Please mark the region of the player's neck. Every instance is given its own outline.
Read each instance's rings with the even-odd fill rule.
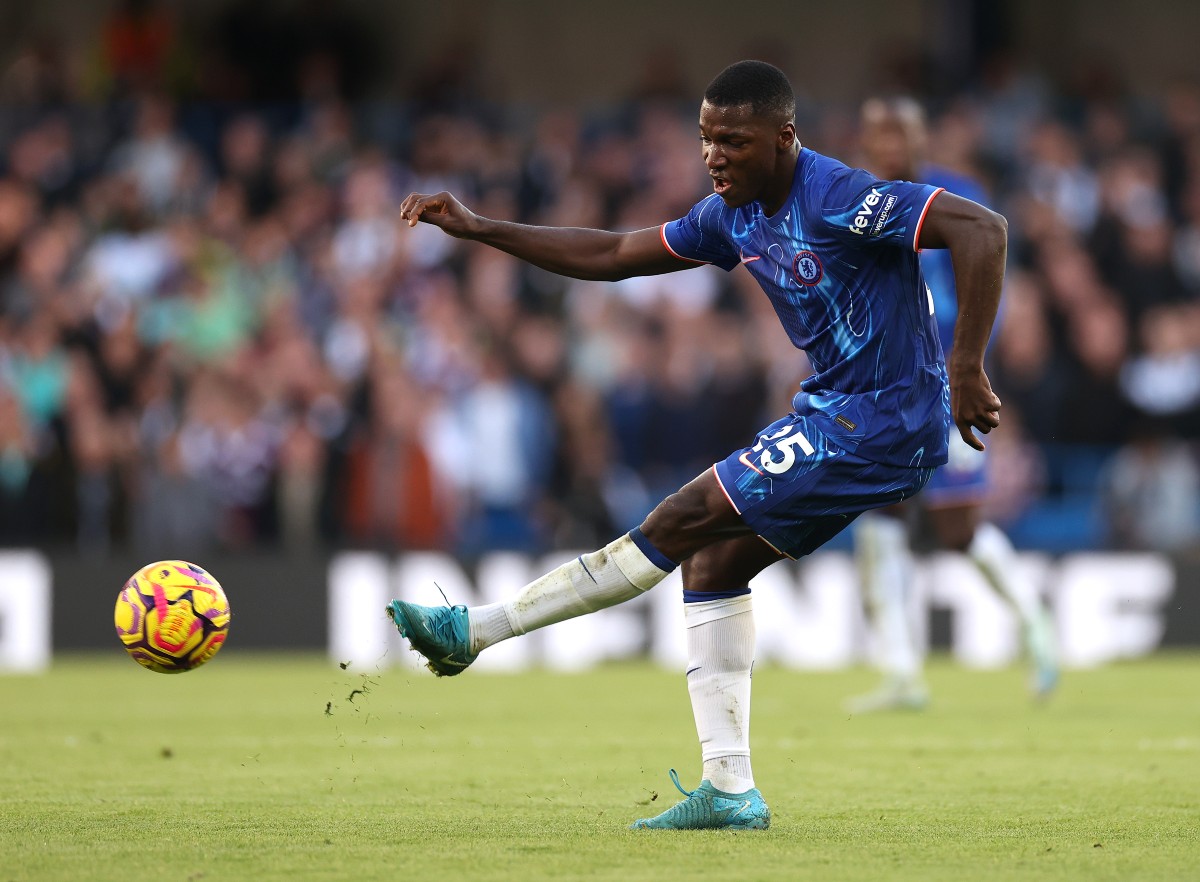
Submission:
[[[801,145],[797,141],[789,152],[780,157],[776,172],[767,193],[760,200],[764,214],[768,217],[772,217],[780,211],[790,196],[796,172]]]

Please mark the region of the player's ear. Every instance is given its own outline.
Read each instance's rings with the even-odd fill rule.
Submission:
[[[779,128],[777,139],[777,149],[782,152],[790,150],[796,140],[796,130],[794,121],[788,121]]]

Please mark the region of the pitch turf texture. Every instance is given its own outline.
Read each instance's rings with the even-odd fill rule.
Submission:
[[[753,737],[757,778],[775,814],[767,833],[628,832],[630,820],[660,811],[678,798],[666,774],[672,765],[694,786],[699,761],[683,677],[646,666],[612,667],[581,675],[466,675],[450,681],[403,669],[370,677],[311,658],[256,657],[229,648],[205,669],[169,677],[141,670],[121,654],[61,659],[45,676],[0,678],[0,882],[35,880],[515,880],[961,880],[965,879],[1196,880],[1200,875],[1200,655],[1170,655],[1068,675],[1052,704],[1038,708],[1026,703],[1020,671],[974,672],[937,660],[930,669],[935,704],[926,712],[853,717],[840,710],[840,700],[873,684],[871,672],[799,673],[764,667],[755,674]]]

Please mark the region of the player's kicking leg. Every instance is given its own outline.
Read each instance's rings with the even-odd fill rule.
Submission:
[[[394,599],[385,610],[401,634],[410,641],[411,647],[427,659],[427,666],[438,676],[453,676],[462,672],[488,647],[509,638],[630,600],[655,586],[681,562],[719,538],[750,532],[732,508],[709,470],[661,503],[641,526],[599,550],[576,558],[522,588],[514,597],[506,601],[475,607],[426,607]]]
[[[652,588],[677,566],[656,550],[639,527],[597,551],[579,557],[527,585],[510,600],[476,607],[427,607],[393,599],[386,610],[402,636],[408,639],[413,649],[426,658],[429,669],[439,676],[454,676],[465,670],[486,647],[518,635],[629,600]]]

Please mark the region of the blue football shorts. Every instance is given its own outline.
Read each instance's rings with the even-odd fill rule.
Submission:
[[[937,468],[922,493],[919,502],[927,508],[937,508],[983,503],[988,490],[988,482],[986,468],[986,453],[970,447],[961,437],[956,429],[952,427],[949,438],[947,463]]]
[[[891,505],[913,496],[924,487],[934,469],[930,467],[900,467],[867,460],[834,444],[811,418],[793,412],[760,431],[756,445],[737,451],[713,466],[716,476],[728,499],[747,525],[776,550],[791,558],[804,557],[828,541],[866,510]]]

